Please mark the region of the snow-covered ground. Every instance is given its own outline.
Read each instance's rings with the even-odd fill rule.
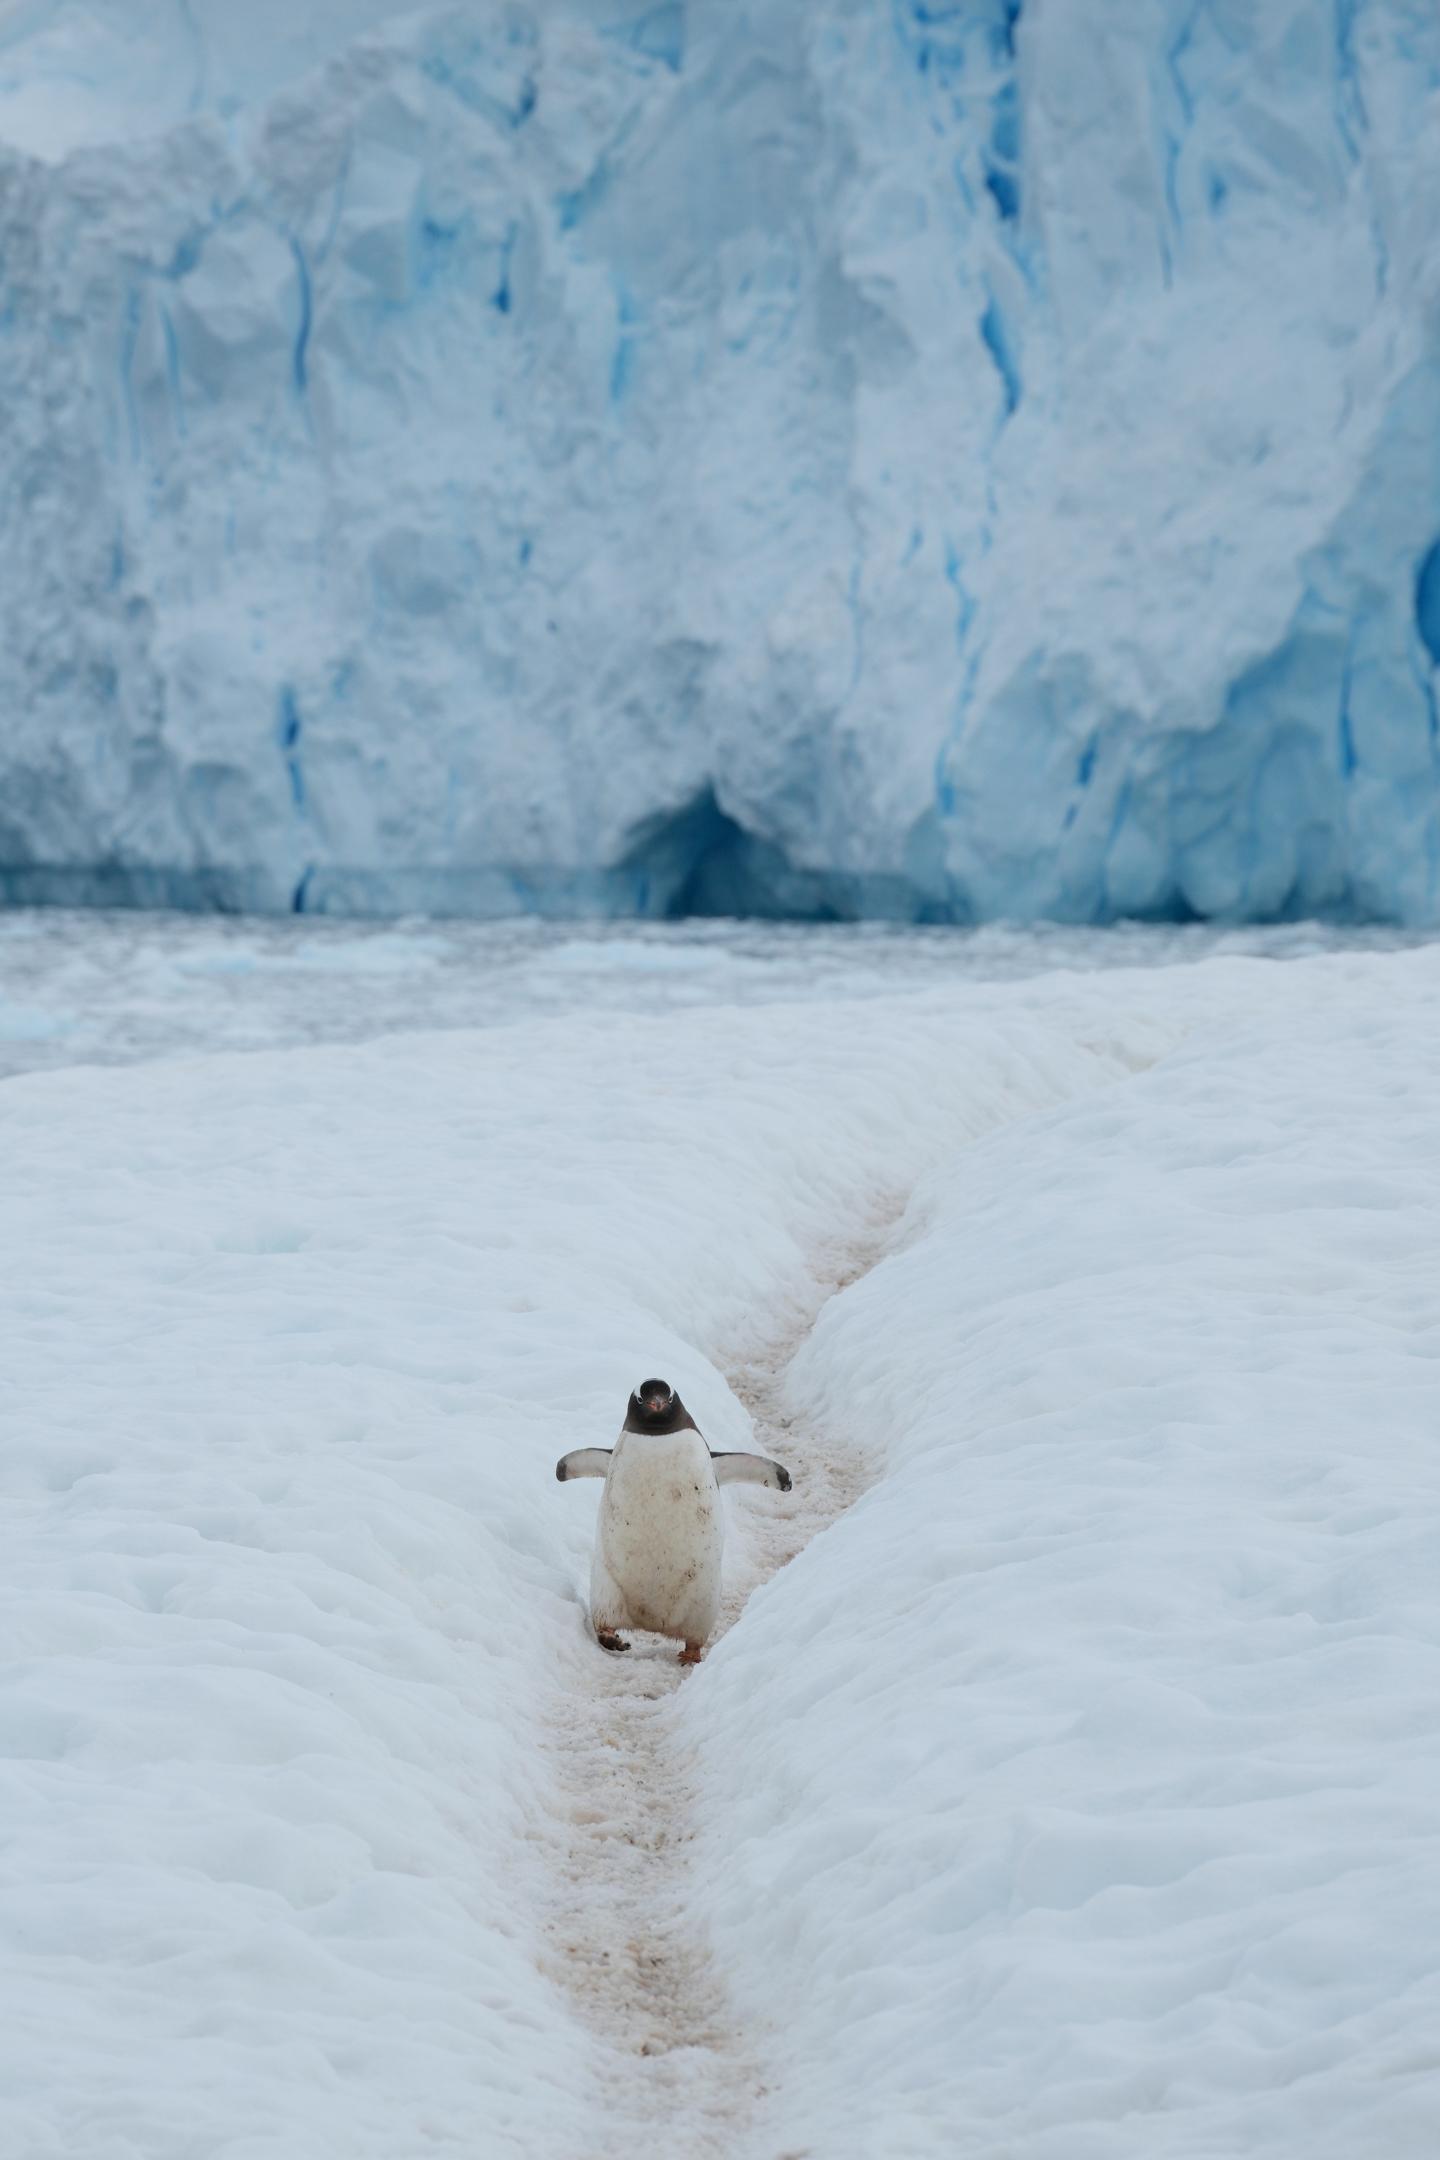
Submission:
[[[1440,968],[1430,955],[1339,979],[1322,966],[1261,984],[1252,969],[1125,987],[1114,1015],[1117,1046],[1140,1010],[1183,1014],[1187,987],[1209,1006],[1185,1044],[1124,1084],[1012,1124],[921,1181],[897,1256],[827,1311],[793,1373],[792,1393],[840,1444],[883,1448],[889,1474],[835,1531],[760,1597],[686,1706],[710,1758],[718,1939],[757,2003],[794,2036],[787,2118],[820,2155],[1023,2154],[1029,2160],[1434,2153],[1440,2119],[1440,1750],[1434,1708],[1440,1681]]]
[[[766,1584],[664,1713],[694,1836],[688,1918],[762,2090],[736,2093],[726,2160],[913,2160],[1430,2156],[1440,2098],[1440,1739],[1437,1239],[1440,1235],[1440,950],[1200,957],[1184,968],[961,968],[816,942],[817,984],[797,994],[804,944],[622,945],[535,944],[482,1012],[410,978],[410,1015],[490,1024],[400,1033],[396,933],[353,944],[385,964],[312,965],[318,996],[382,997],[371,1040],[20,1073],[0,1086],[8,1674],[0,1719],[5,1933],[0,2151],[33,2160],[394,2160],[420,2152],[540,2160],[616,2153],[624,2085],[628,2160],[701,2150],[714,2125],[643,2111],[649,2072],[579,2015],[546,1929],[578,1803],[546,1743],[599,1670],[581,1609],[595,1488],[554,1485],[556,1455],[608,1437],[641,1370],[666,1371],[718,1446],[745,1444],[746,1419],[725,1375],[789,1335],[798,1345],[781,1393],[798,1431],[880,1473],[868,1493]],[[218,997],[161,939],[146,1035],[76,1043],[87,1062],[196,1038],[173,1005]],[[832,1254],[898,1207],[892,1252],[809,1324]],[[35,976],[24,1002],[59,1011],[69,990]],[[557,1005],[523,1018],[527,980],[549,980]],[[283,976],[283,952],[250,942],[251,968]],[[692,1003],[708,965],[731,1003]]]

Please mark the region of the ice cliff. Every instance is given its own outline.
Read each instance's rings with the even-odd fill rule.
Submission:
[[[880,913],[902,917],[1347,914],[1440,921],[1440,13],[1425,0],[891,0],[556,0],[400,10],[379,0],[15,0],[0,12],[0,715],[0,897],[344,910]]]

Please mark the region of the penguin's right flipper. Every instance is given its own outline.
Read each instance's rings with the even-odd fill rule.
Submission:
[[[577,1478],[606,1477],[613,1449],[586,1448],[574,1451],[560,1459],[556,1466],[556,1479],[562,1482]]]
[[[722,1485],[735,1482],[752,1482],[783,1491],[790,1491],[792,1483],[790,1472],[777,1461],[746,1452],[712,1452],[711,1461],[717,1484]]]

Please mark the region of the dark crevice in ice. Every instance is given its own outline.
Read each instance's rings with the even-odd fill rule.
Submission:
[[[955,894],[926,891],[902,873],[859,873],[837,868],[813,868],[796,864],[779,844],[749,831],[722,808],[708,786],[679,809],[647,820],[638,830],[622,865],[634,914],[656,918],[719,917],[824,922],[870,919],[918,922],[969,921],[970,914]]]

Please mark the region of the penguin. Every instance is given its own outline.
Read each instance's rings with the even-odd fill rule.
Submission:
[[[591,1577],[591,1616],[599,1646],[616,1654],[630,1648],[617,1631],[624,1626],[681,1640],[680,1664],[697,1665],[719,1615],[724,1524],[718,1488],[726,1483],[753,1482],[782,1491],[791,1490],[791,1475],[780,1463],[751,1453],[711,1451],[678,1394],[661,1378],[644,1379],[631,1395],[621,1432],[614,1449],[586,1448],[569,1453],[556,1464],[556,1479],[604,1478]]]

